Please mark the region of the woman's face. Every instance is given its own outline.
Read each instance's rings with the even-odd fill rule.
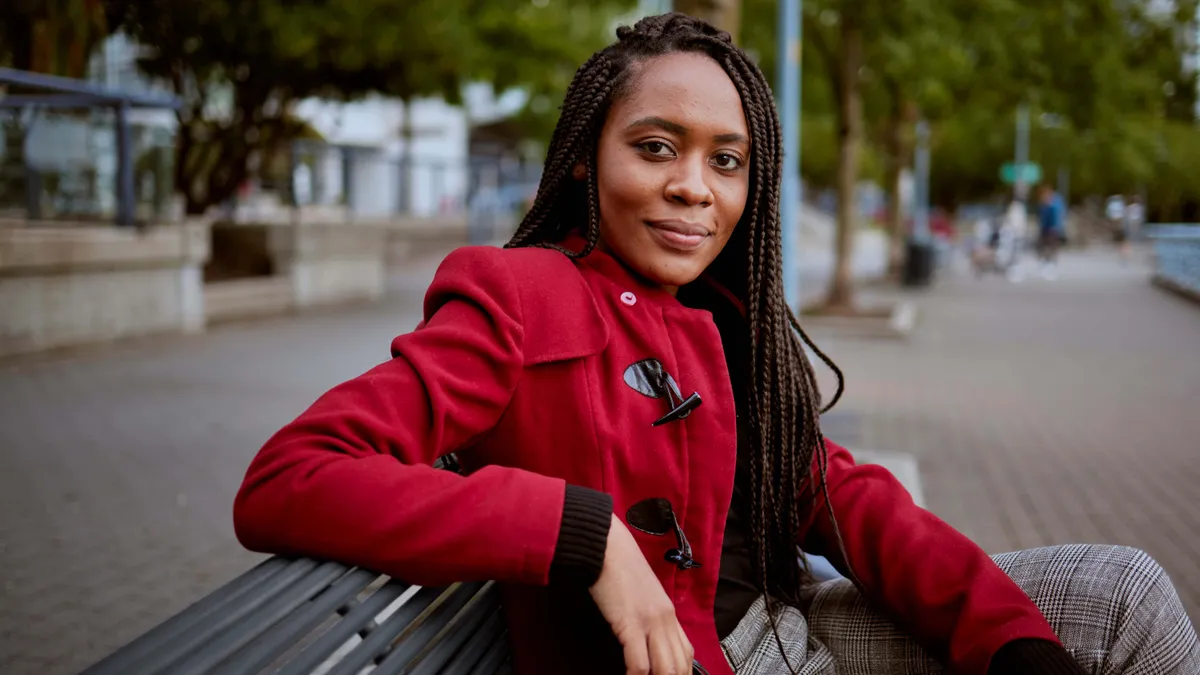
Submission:
[[[750,135],[738,91],[721,66],[707,55],[677,52],[640,63],[628,93],[612,104],[599,139],[597,163],[602,245],[643,277],[672,291],[696,279],[712,262],[727,243],[744,210],[749,189]]]

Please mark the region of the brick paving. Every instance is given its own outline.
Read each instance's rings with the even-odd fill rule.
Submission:
[[[922,317],[908,343],[814,337],[845,371],[848,390],[838,407],[862,419],[861,447],[913,454],[917,459],[928,507],[993,553],[1060,543],[1112,543],[1143,548],[1167,569],[1194,621],[1200,618],[1200,307],[1149,285],[1146,266],[1121,267],[1109,249],[1067,255],[1057,282],[1032,279],[1013,285],[996,276],[977,280],[963,273],[941,281],[933,292],[916,296]]]
[[[416,294],[400,294],[383,303],[216,328],[201,337],[141,341],[0,365],[0,672],[10,675],[64,675],[78,671],[252,565],[259,557],[240,550],[230,531],[230,503],[246,465],[259,444],[328,387],[386,358],[390,337],[412,327],[418,318]],[[915,455],[930,508],[993,551],[1075,540],[1138,545],[1157,557],[1172,575],[1194,616],[1200,616],[1200,353],[1200,309],[1148,286],[1145,268],[1122,269],[1105,253],[1068,256],[1061,281],[1011,285],[999,278],[948,277],[918,299],[922,319],[910,342],[841,339],[821,341],[847,371],[850,389],[829,427],[834,436],[860,447]],[[399,286],[418,288],[433,270],[428,264],[411,270]]]

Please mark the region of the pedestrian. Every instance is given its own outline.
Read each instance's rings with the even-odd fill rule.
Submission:
[[[1062,198],[1050,185],[1042,185],[1039,191],[1039,233],[1037,245],[1038,256],[1041,263],[1041,275],[1048,280],[1055,280],[1058,274],[1057,261],[1059,249],[1066,240],[1066,208]]]
[[[996,254],[999,267],[1005,270],[1006,277],[1013,283],[1019,283],[1024,279],[1025,271],[1022,255],[1027,244],[1026,232],[1027,228],[1027,211],[1025,203],[1019,199],[1012,199],[1004,215],[1000,225]]]
[[[1195,633],[1164,571],[1142,551],[1112,546],[1062,546],[991,557],[939,518],[916,505],[898,480],[879,465],[862,465],[820,433],[821,398],[804,346],[829,363],[800,329],[784,295],[778,210],[781,157],[780,126],[769,87],[757,65],[726,34],[681,13],[644,18],[581,66],[569,88],[550,145],[537,199],[506,248],[468,247],[445,259],[426,295],[423,324],[391,342],[392,359],[333,389],[268,440],[252,463],[233,507],[237,536],[252,550],[339,560],[424,585],[488,579],[501,582],[514,673],[904,674],[1113,673],[1195,674],[1200,668]],[[830,558],[846,578],[815,583],[796,547]],[[457,453],[462,475],[430,466],[446,453]]]
[[[1128,204],[1119,223],[1119,254],[1123,265],[1128,263],[1132,255],[1132,241],[1144,222],[1144,208],[1139,195],[1132,195],[1129,200]]]

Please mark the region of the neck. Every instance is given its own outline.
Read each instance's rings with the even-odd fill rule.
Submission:
[[[602,235],[598,241],[596,248],[616,260],[627,270],[632,274],[651,285],[655,286],[659,288],[673,296],[678,296],[679,286],[672,286],[656,283],[648,279],[626,263],[617,252],[610,247]]]

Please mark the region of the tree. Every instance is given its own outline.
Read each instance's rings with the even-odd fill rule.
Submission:
[[[234,0],[113,0],[120,26],[148,49],[139,66],[149,75],[166,84],[186,102],[180,113],[175,181],[190,213],[201,213],[231,197],[263,157],[269,157],[305,129],[290,113],[297,102],[311,96],[347,100],[376,92],[405,100],[424,95],[439,95],[455,103],[462,85],[473,80],[491,81],[499,88],[526,84],[536,91],[552,89],[567,67],[572,71],[592,50],[594,29],[573,24],[579,13],[600,12],[574,3],[533,3],[517,0],[359,0],[352,3],[324,0],[238,2]]]
[[[591,54],[615,39],[615,20],[629,3],[618,0],[595,2],[576,0],[535,3],[522,0],[507,0],[501,3],[483,2],[474,28],[477,42],[488,47],[480,54],[478,67],[473,70],[473,78],[491,83],[496,90],[520,87],[527,95],[527,103],[514,119],[515,124],[530,140],[548,142],[558,118],[558,107],[576,71]]]
[[[881,148],[891,198],[889,216],[894,267],[908,228],[898,208],[899,172],[911,162],[913,124],[919,116],[933,123],[933,197],[945,205],[999,193],[998,166],[1012,158],[1014,111],[1019,104],[1031,105],[1036,120],[1042,112],[1054,113],[1067,122],[1056,129],[1035,127],[1033,158],[1048,166],[1070,166],[1078,188],[1129,192],[1134,184],[1172,176],[1172,188],[1153,191],[1180,204],[1189,184],[1181,167],[1194,166],[1189,145],[1168,144],[1166,139],[1185,137],[1194,102],[1196,72],[1184,70],[1185,34],[1195,10],[1195,0],[1166,4],[1152,1],[1070,0],[1049,4],[1032,0],[914,0],[901,4],[872,0],[807,0],[804,5],[805,67],[805,177],[825,179],[810,172],[808,128],[833,116],[838,144],[836,182],[839,197],[837,263],[825,306],[834,311],[853,310],[853,286],[850,266],[855,225],[855,187],[862,175],[864,148]],[[767,0],[747,0],[747,43],[768,70],[773,64],[773,51],[767,39],[775,4]]]
[[[870,142],[881,149],[885,168],[885,188],[889,193],[886,219],[889,236],[889,270],[897,276],[904,261],[908,229],[901,198],[903,170],[911,165],[915,146],[915,126],[919,119],[935,122],[953,113],[952,89],[971,76],[962,38],[960,18],[954,15],[952,0],[940,2],[914,1],[885,12],[878,18],[879,34],[868,42],[863,79],[867,136]]]
[[[1160,140],[1177,132],[1166,132],[1164,124],[1192,122],[1196,73],[1184,70],[1184,32],[1195,9],[1195,1],[1176,3],[1168,13],[1149,0],[1115,4],[1101,0],[1078,0],[1049,4],[1026,0],[953,5],[965,34],[972,77],[959,82],[952,94],[956,109],[935,129],[933,198],[948,204],[997,194],[996,172],[1001,163],[1013,159],[1013,114],[1018,104],[1029,104],[1033,111],[1031,159],[1041,164],[1051,178],[1058,167],[1070,169],[1073,194],[1131,192],[1139,183],[1156,184],[1173,174],[1163,174],[1177,157],[1196,146],[1163,145]],[[1052,129],[1038,124],[1043,112],[1053,114],[1063,121]],[[1187,199],[1174,189],[1160,192],[1175,199]]]
[[[676,0],[673,4],[675,11],[702,19],[721,30],[728,32],[733,38],[735,42],[739,42],[739,33],[741,21],[741,8],[739,0]]]
[[[955,91],[978,88],[970,52],[974,31],[988,25],[1007,6],[1007,0],[912,0],[901,4],[875,0],[818,0],[805,3],[804,32],[835,94],[839,149],[837,178],[838,204],[838,228],[835,270],[824,306],[830,311],[851,312],[854,305],[852,264],[857,212],[855,198],[865,142],[882,149],[886,188],[890,193],[887,217],[890,243],[889,266],[896,272],[902,262],[907,230],[900,199],[901,173],[911,160],[913,151],[913,128],[918,118],[935,121],[957,114]]]
[[[850,311],[853,307],[853,286],[852,263],[857,211],[855,196],[859,175],[864,123],[862,81],[865,59],[866,40],[873,36],[872,16],[864,3],[857,0],[827,0],[806,3],[803,30],[804,39],[813,44],[824,68],[834,94],[838,143],[836,183],[837,189],[837,222],[835,267],[824,308],[833,311]]]
[[[103,0],[6,0],[0,15],[0,65],[5,62],[18,69],[77,78],[86,76],[89,57],[96,46],[110,34],[108,18]]]

